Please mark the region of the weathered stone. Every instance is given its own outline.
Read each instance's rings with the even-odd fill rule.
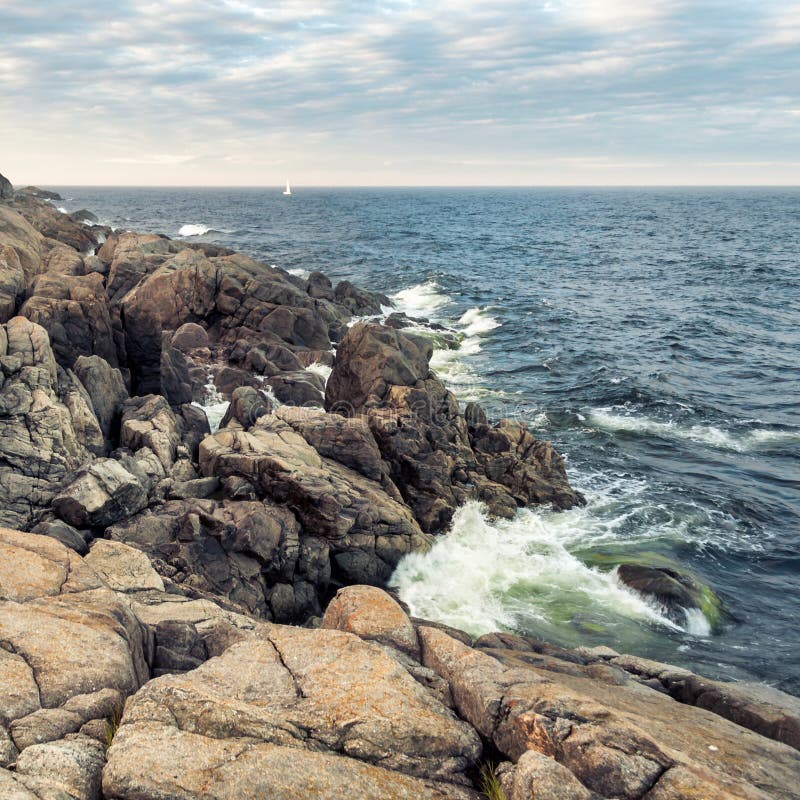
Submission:
[[[434,532],[445,529],[457,507],[470,499],[482,500],[493,514],[512,517],[520,505],[548,502],[561,509],[586,501],[569,487],[563,461],[549,443],[536,440],[523,425],[505,419],[493,427],[484,424],[470,425],[459,410],[457,399],[428,369],[432,348],[429,340],[374,324],[360,323],[353,326],[342,340],[326,391],[326,409],[347,418],[365,416],[393,482],[425,531]],[[471,413],[472,419],[480,423],[482,416]]]
[[[231,395],[231,402],[220,424],[220,428],[225,428],[232,422],[236,422],[246,430],[257,422],[259,418],[272,413],[272,407],[270,402],[263,394],[251,386],[235,388]]]
[[[84,560],[104,581],[109,587],[117,591],[127,592],[151,589],[164,590],[163,580],[154,570],[147,555],[140,550],[122,543],[98,538],[92,544],[90,552]]]
[[[268,378],[267,383],[272,389],[278,400],[282,403],[293,406],[322,408],[324,401],[324,394],[325,382],[320,376],[310,372],[303,370],[298,372],[286,373],[280,373]]]
[[[497,749],[515,761],[531,750],[555,759],[588,789],[603,797],[627,798],[682,797],[676,786],[695,786],[689,797],[735,797],[740,798],[797,797],[798,793],[785,791],[800,775],[800,755],[795,750],[752,733],[706,711],[679,703],[633,680],[620,684],[614,672],[597,671],[596,665],[571,664],[567,672],[528,666],[522,657],[512,663],[513,651],[497,651],[509,654],[509,665],[503,665],[483,652],[468,648],[434,629],[421,627],[418,631],[424,664],[448,680],[455,704],[461,716],[494,742]],[[761,766],[770,763],[768,772]]]
[[[120,432],[120,444],[135,452],[143,447],[148,447],[160,461],[165,473],[170,471],[176,457],[176,449],[181,440],[181,427],[178,419],[163,396],[150,395],[130,399],[123,404]]]
[[[108,529],[107,534],[114,540],[130,543],[172,568],[171,579],[189,589],[228,599],[250,612],[262,617],[267,615],[267,585],[273,583],[307,579],[298,565],[300,528],[292,512],[266,502],[192,500],[188,501],[168,501],[156,509],[127,519]],[[327,588],[327,581],[317,587],[321,595]],[[301,620],[300,608],[293,619]]]
[[[31,528],[31,533],[38,533],[44,536],[49,536],[74,551],[79,555],[84,556],[89,552],[89,547],[85,531],[80,531],[76,529],[59,519],[41,522],[33,528]]]
[[[53,507],[57,515],[66,522],[78,528],[91,527],[104,527],[131,516],[144,508],[147,502],[147,494],[140,481],[114,459],[99,459],[80,471],[67,488],[53,499]]]
[[[188,353],[194,350],[208,347],[210,342],[206,330],[201,326],[195,323],[189,322],[180,326],[173,336],[171,342],[172,346],[184,353]]]
[[[506,794],[507,800],[560,800],[593,800],[594,796],[575,776],[572,772],[552,758],[533,750],[528,750],[519,759],[514,767],[509,766],[500,772],[500,783]]]
[[[103,773],[103,785],[106,796],[126,800],[227,800],[231,797],[268,797],[272,800],[339,800],[346,797],[356,797],[360,800],[480,800],[477,794],[463,787],[423,780],[344,757],[246,740],[210,738],[187,731],[165,728],[157,724],[141,723],[135,726],[123,726],[109,754],[109,762]]]
[[[304,527],[329,541],[333,553],[336,570],[347,583],[380,583],[386,580],[403,554],[429,548],[429,539],[422,534],[406,507],[394,500],[376,483],[332,460],[323,458],[298,434],[288,425],[275,417],[263,417],[248,431],[225,429],[205,439],[200,445],[200,464],[203,474],[224,478],[234,475],[245,478],[274,502],[289,503]]]
[[[10,727],[10,733],[17,748],[21,751],[33,745],[60,739],[67,734],[77,731],[83,722],[79,715],[61,708],[48,708],[38,710],[13,722]]]
[[[115,367],[118,360],[102,275],[95,273],[84,276],[78,276],[49,273],[35,279],[31,287],[28,298],[18,312],[48,331],[56,361],[66,369],[71,369],[78,356],[98,355]]]
[[[102,745],[96,741],[87,737],[78,735],[70,739],[31,746],[21,753],[17,760],[16,771],[18,775],[34,778],[50,786],[64,791],[75,800],[100,800],[101,792],[102,769],[104,764],[104,754]]]
[[[395,600],[379,588],[370,586],[351,586],[339,590],[327,608],[321,624],[321,628],[330,628],[353,633],[366,640],[371,640],[394,647],[415,658],[419,658],[419,645],[416,632],[408,617]]]
[[[14,317],[4,326],[0,344],[5,344],[6,355],[2,357],[9,369],[4,380],[0,380],[0,523],[18,527],[27,527],[49,504],[57,489],[70,473],[91,457],[77,436],[69,410],[58,398],[57,369],[45,330],[22,317]]]
[[[0,528],[0,599],[21,603],[32,599],[74,592],[80,592],[101,587],[102,583],[97,576],[76,553],[68,549],[53,539]]]
[[[155,757],[140,732],[150,730],[150,735],[177,743],[190,731],[202,753],[211,741],[233,745],[246,736],[256,746],[292,747],[300,760],[308,751],[327,751],[427,780],[463,781],[462,772],[478,759],[481,749],[477,735],[430,696],[397,662],[378,647],[337,631],[317,631],[271,626],[265,639],[239,643],[192,672],[179,676],[165,676],[148,683],[127,706],[118,737],[111,750],[105,777],[106,792],[120,797],[125,778],[130,779],[132,763]],[[157,796],[158,784],[149,783],[140,787],[141,797]],[[151,770],[138,770],[147,782],[160,780]],[[261,790],[272,796],[284,796],[272,793],[268,782]],[[307,796],[331,797],[324,792]]]
[[[320,455],[333,459],[375,481],[381,481],[387,473],[387,469],[382,460],[381,453],[364,418],[346,418],[336,414],[329,414],[320,410],[304,408],[280,407],[275,413],[277,417],[287,423],[305,439]]]
[[[382,313],[382,306],[392,307],[392,303],[389,298],[381,294],[360,289],[348,281],[341,281],[335,288],[334,297],[335,301],[346,308],[354,315],[363,316]]]
[[[80,356],[72,367],[91,399],[93,409],[106,439],[111,439],[118,427],[120,412],[123,402],[129,397],[120,371],[98,356]]]

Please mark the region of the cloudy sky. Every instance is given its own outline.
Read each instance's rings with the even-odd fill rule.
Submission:
[[[250,0],[0,0],[0,170],[17,183],[164,185],[272,185],[287,179],[306,185],[800,183],[800,2],[789,0],[393,0],[287,0],[277,3]]]

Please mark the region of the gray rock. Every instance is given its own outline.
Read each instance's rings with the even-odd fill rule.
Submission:
[[[11,199],[14,195],[14,191],[13,186],[9,180],[4,176],[0,173],[0,200]]]
[[[91,400],[93,409],[106,439],[110,440],[118,426],[121,408],[128,395],[121,372],[99,356],[81,356],[75,362],[73,369],[86,390]]]
[[[89,536],[86,531],[79,531],[75,528],[60,520],[43,521],[30,530],[33,533],[48,536],[58,541],[76,552],[80,555],[85,556],[89,551],[88,542]]]
[[[60,518],[69,524],[79,528],[104,527],[131,516],[144,508],[147,502],[147,494],[141,482],[117,461],[112,459],[99,459],[80,471],[64,490],[53,499],[53,509]]]

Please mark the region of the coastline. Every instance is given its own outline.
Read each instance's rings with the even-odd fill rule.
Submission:
[[[797,775],[798,715],[794,698],[771,690],[713,682],[676,668],[607,651],[566,651],[529,638],[498,634],[477,640],[409,617],[390,597],[363,584],[384,585],[404,554],[425,551],[465,502],[475,498],[506,519],[533,502],[568,508],[581,504],[557,452],[513,420],[490,424],[479,405],[459,403],[430,370],[433,331],[420,337],[425,322],[396,318],[393,326],[351,321],[380,313],[389,298],[315,273],[303,279],[219,247],[88,226],[36,198],[21,197],[2,204],[4,380],[3,525],[45,536],[5,533],[4,547],[31,572],[27,582],[8,576],[4,600],[19,605],[7,637],[14,657],[70,681],[82,672],[34,642],[23,626],[28,614],[60,615],[44,607],[75,600],[85,627],[93,614],[125,618],[129,652],[90,683],[132,698],[121,720],[122,740],[95,764],[92,781],[102,773],[106,797],[156,796],[156,785],[137,785],[130,769],[149,754],[147,732],[179,745],[199,724],[189,709],[185,727],[149,715],[146,709],[178,690],[224,709],[231,698],[208,685],[216,668],[229,677],[257,658],[301,683],[325,660],[288,666],[283,650],[353,649],[358,667],[401,670],[395,712],[417,732],[436,722],[446,726],[433,748],[440,760],[402,749],[372,717],[358,724],[371,732],[351,741],[341,728],[310,736],[339,760],[330,770],[350,770],[372,793],[390,771],[401,796],[472,797],[468,773],[480,760],[481,747],[502,754],[501,778],[509,798],[543,797],[547,779],[576,796],[682,797],[699,788],[738,797],[794,796],[786,776]],[[92,720],[61,683],[40,707],[9,719],[3,780],[25,783],[24,759],[30,747],[70,748],[62,743]],[[745,755],[756,765],[772,758],[775,770],[768,789],[743,765],[728,781],[717,774]],[[252,729],[211,726],[202,735],[213,742],[252,739]],[[213,433],[200,406],[221,405],[231,399]],[[262,719],[259,738],[268,749],[287,745]],[[701,753],[698,741],[712,729],[728,747]],[[297,701],[271,708],[269,720],[293,720]],[[390,648],[379,652],[330,630],[347,631]],[[67,565],[61,584],[47,576],[48,564]],[[335,707],[343,701],[337,690],[314,701]],[[317,752],[293,737],[294,756]],[[639,711],[626,716],[615,703],[641,703]],[[412,695],[420,717],[399,712]],[[742,725],[759,732],[733,744]],[[79,718],[54,724],[55,709]],[[520,693],[521,706],[506,698],[510,687]],[[286,758],[266,749],[258,758]],[[652,714],[666,722],[652,730]]]

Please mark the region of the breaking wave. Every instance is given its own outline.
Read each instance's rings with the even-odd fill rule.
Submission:
[[[201,236],[206,234],[212,229],[208,226],[196,224],[183,224],[178,231],[178,235],[182,237],[188,237]]]
[[[657,436],[666,439],[689,440],[715,448],[742,452],[800,443],[800,431],[782,430],[761,428],[737,431],[706,424],[688,424],[672,420],[660,420],[638,414],[624,407],[603,407],[592,409],[585,414],[586,421],[594,427],[607,431]]]
[[[626,620],[680,631],[676,625],[637,593],[618,584],[613,571],[603,572],[587,565],[569,551],[581,540],[580,522],[586,525],[588,518],[582,511],[554,513],[540,510],[521,509],[512,520],[489,520],[481,504],[472,501],[457,510],[448,534],[437,539],[430,552],[410,554],[401,561],[390,581],[415,615],[440,621],[476,635],[501,629],[527,631],[549,625],[570,624],[573,617],[589,618],[599,623],[618,626]]]

